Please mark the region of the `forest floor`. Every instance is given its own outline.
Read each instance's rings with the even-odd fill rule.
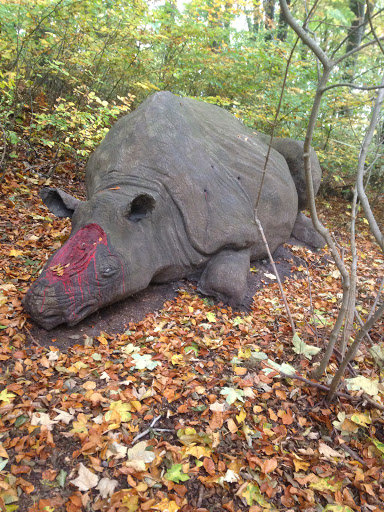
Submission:
[[[21,155],[0,188],[0,510],[25,512],[52,511],[200,511],[355,511],[384,511],[384,447],[383,322],[370,331],[370,341],[362,346],[343,381],[341,391],[348,395],[326,404],[324,391],[315,387],[309,373],[319,359],[312,349],[325,347],[340,301],[340,276],[326,249],[314,252],[305,247],[285,246],[277,256],[283,275],[287,275],[284,286],[301,340],[306,344],[296,344],[269,264],[259,263],[251,268],[252,297],[243,311],[236,311],[196,294],[193,280],[152,287],[132,298],[97,313],[73,328],[61,327],[48,332],[36,327],[23,310],[21,300],[47,259],[70,235],[70,221],[53,218],[38,198],[39,187],[53,183],[80,198],[85,193],[81,173],[75,175],[72,162],[61,164],[53,178],[44,177],[47,161],[31,168]],[[383,272],[383,258],[370,235],[363,216],[357,222],[359,263],[358,310],[364,319],[369,312]],[[349,220],[347,203],[337,200],[320,203],[320,215],[332,229],[348,263],[347,233]],[[326,385],[338,366],[335,352],[322,384]],[[305,380],[280,376],[292,368]],[[364,400],[363,393],[368,393],[379,408]]]

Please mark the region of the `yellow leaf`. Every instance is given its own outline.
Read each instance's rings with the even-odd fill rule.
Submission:
[[[183,355],[181,354],[176,354],[171,357],[171,361],[173,365],[179,365],[184,366],[185,364],[185,362],[183,360]]]
[[[7,453],[2,444],[1,442],[0,444],[0,457],[5,458],[9,458],[8,454]]]
[[[298,472],[301,470],[302,470],[306,471],[310,465],[309,463],[303,461],[299,456],[295,455],[294,456],[293,462],[295,467],[295,471]]]
[[[176,512],[180,509],[179,508],[175,501],[171,500],[167,500],[169,499],[165,497],[157,504],[150,507],[154,510],[159,510],[163,512]]]
[[[185,456],[190,455],[196,458],[197,459],[199,459],[203,457],[210,457],[211,455],[211,451],[209,448],[202,446],[197,445],[193,445],[187,448],[186,448],[184,452]]]
[[[17,257],[23,255],[23,251],[13,249],[9,252],[9,256],[12,256]]]
[[[142,407],[141,402],[137,400],[132,400],[134,401],[130,401],[130,403],[132,406],[136,411],[140,411]]]
[[[236,419],[239,424],[240,424],[244,421],[246,417],[246,413],[244,409],[242,408],[240,411],[239,415],[236,415]]]

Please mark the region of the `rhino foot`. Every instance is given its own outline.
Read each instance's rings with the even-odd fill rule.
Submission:
[[[199,291],[205,295],[213,296],[232,306],[240,305],[244,299],[246,295],[248,287],[248,280],[250,264],[250,249],[240,251],[228,250],[222,251],[211,258],[204,271],[200,279],[198,287]]]
[[[299,212],[296,219],[293,229],[292,234],[296,239],[301,241],[316,248],[323,248],[326,242],[322,235],[320,235],[313,225],[312,220],[304,215],[303,213]]]

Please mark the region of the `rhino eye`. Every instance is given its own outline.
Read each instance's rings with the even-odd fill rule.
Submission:
[[[116,269],[109,267],[106,268],[101,270],[101,275],[104,277],[110,277],[116,273]]]
[[[137,222],[149,216],[153,210],[155,206],[155,200],[152,196],[145,194],[141,194],[134,199],[131,203],[128,209],[126,216],[129,220],[133,222]]]

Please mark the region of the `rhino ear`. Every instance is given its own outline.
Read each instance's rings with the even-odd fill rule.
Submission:
[[[133,199],[128,208],[126,215],[127,219],[133,222],[137,222],[149,216],[152,212],[155,206],[156,202],[154,198],[150,195],[146,194],[141,194]]]
[[[44,203],[52,213],[58,217],[67,217],[71,218],[74,212],[77,207],[82,201],[79,200],[66,193],[60,189],[47,187],[41,188],[40,195]]]

